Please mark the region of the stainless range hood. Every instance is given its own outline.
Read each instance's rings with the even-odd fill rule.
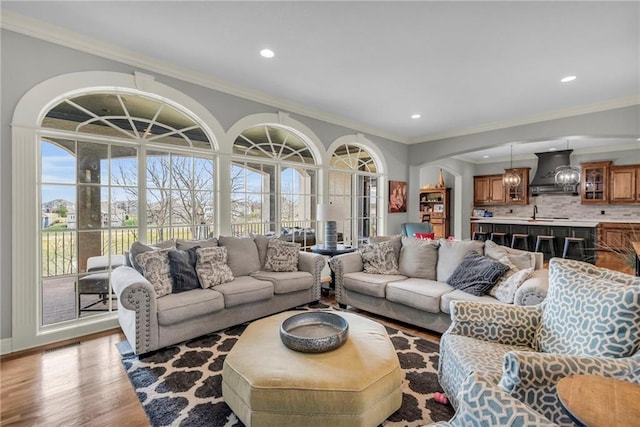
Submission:
[[[570,165],[570,156],[573,150],[562,150],[553,152],[535,153],[538,158],[538,162],[537,169],[529,187],[532,196],[537,196],[541,194],[579,195],[579,184],[560,186],[555,183],[556,168],[565,165]]]

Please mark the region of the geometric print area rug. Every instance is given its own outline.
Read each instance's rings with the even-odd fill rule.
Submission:
[[[125,370],[150,421],[153,426],[184,426],[245,427],[223,400],[221,386],[223,361],[249,323],[230,328],[137,357],[132,354],[124,355],[122,362]],[[437,344],[393,328],[386,327],[398,355],[401,367],[404,372],[402,407],[383,423],[384,427],[402,427],[422,426],[431,422],[448,420],[455,414],[451,405],[438,403],[433,399],[434,393],[443,391],[437,381],[438,352],[439,348]]]

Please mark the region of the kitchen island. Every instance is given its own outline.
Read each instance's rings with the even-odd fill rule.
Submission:
[[[596,264],[597,256],[597,232],[599,221],[591,220],[576,220],[565,218],[539,217],[535,219],[518,217],[471,217],[471,237],[475,231],[488,233],[489,237],[493,232],[507,233],[507,243],[510,243],[512,234],[529,234],[528,245],[530,250],[534,250],[537,237],[541,235],[554,236],[553,245],[555,256],[562,256],[565,237],[575,237],[584,238],[585,261]],[[580,259],[581,255],[576,247],[571,247],[567,257],[574,259]],[[543,245],[541,249],[546,261],[553,255],[548,245]]]

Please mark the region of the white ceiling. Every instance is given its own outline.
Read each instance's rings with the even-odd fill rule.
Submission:
[[[113,2],[73,1],[17,2],[3,0],[2,9],[83,35],[84,42],[101,41],[136,54],[139,58],[160,61],[216,83],[230,92],[291,111],[349,126],[361,131],[408,143],[598,110],[605,105],[621,106],[636,102],[640,93],[640,2],[480,2],[403,2],[391,1],[313,2],[117,1]],[[276,56],[268,61],[258,54],[263,47],[274,49]],[[569,84],[559,80],[570,74],[578,78]],[[561,149],[566,147],[566,141],[553,141]],[[414,112],[423,116],[417,120],[409,118]]]

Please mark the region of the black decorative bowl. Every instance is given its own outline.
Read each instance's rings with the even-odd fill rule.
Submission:
[[[289,348],[296,351],[307,353],[319,353],[329,351],[340,347],[346,340],[348,336],[348,322],[342,317],[336,314],[327,312],[305,312],[291,316],[283,321],[280,328],[280,336],[283,343]]]

